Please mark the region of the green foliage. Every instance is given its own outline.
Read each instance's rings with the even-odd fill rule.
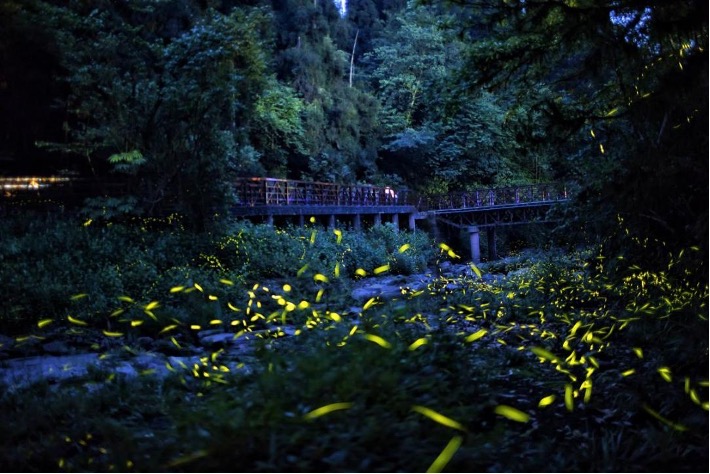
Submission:
[[[617,217],[645,237],[653,236],[676,251],[698,245],[707,256],[707,204],[696,199],[707,194],[707,32],[707,7],[700,1],[679,2],[677,9],[669,9],[665,3],[622,1],[610,5],[591,2],[491,2],[483,0],[466,3],[464,7],[469,14],[461,29],[469,45],[465,71],[461,73],[474,91],[483,87],[510,101],[513,112],[512,130],[539,153],[543,169],[548,167],[555,175],[578,180],[581,189],[575,229],[587,225],[587,237],[610,236],[616,252],[631,250],[616,225]],[[656,260],[656,255],[635,255],[641,265]],[[701,269],[699,278],[706,279],[707,269]]]
[[[247,286],[249,301],[237,301],[231,285],[207,283],[170,289],[169,297],[145,305],[122,300],[129,318],[143,317],[147,323],[127,329],[114,346],[106,344],[112,333],[99,338],[109,361],[136,356],[132,335],[147,326],[167,328],[179,344],[165,375],[94,369],[85,375],[57,383],[7,387],[0,397],[1,465],[18,470],[61,470],[221,471],[237,465],[247,471],[423,471],[434,467],[457,471],[646,471],[654,468],[700,470],[707,464],[707,361],[696,354],[707,353],[707,288],[689,288],[674,276],[634,266],[591,250],[575,254],[527,255],[506,263],[507,277],[491,280],[485,271],[500,271],[483,264],[477,273],[433,279],[423,291],[408,290],[395,299],[373,298],[356,311],[346,309],[353,303],[330,292],[322,301],[302,300],[310,306],[298,308],[300,296],[284,284]],[[235,302],[238,318],[248,311],[256,318],[231,327],[240,342],[236,352],[228,347],[215,350],[189,343],[192,326],[213,325],[225,300]],[[224,255],[199,254],[195,261],[223,268],[236,248],[270,239],[288,249],[284,234],[267,235],[261,226],[240,225],[241,234],[218,236]],[[303,249],[352,248],[354,234],[319,231]],[[387,226],[374,228],[368,237],[391,249],[402,241]],[[92,329],[74,326],[67,337],[81,330],[86,338]],[[165,276],[169,281],[184,270],[175,267]],[[145,311],[153,311],[160,324],[152,324]],[[77,305],[90,300],[90,296],[72,298]],[[5,254],[18,254],[15,240]],[[47,327],[39,327],[33,335],[47,335]],[[144,226],[161,228],[161,223],[144,221]],[[285,325],[280,319],[281,310],[289,314]],[[287,326],[294,335],[283,338]],[[174,318],[179,307],[187,312]],[[280,328],[265,333],[270,324]],[[152,252],[161,256],[160,244]]]
[[[236,9],[229,15],[179,9],[172,15],[186,21],[184,29],[159,28],[156,23],[170,6],[181,2],[150,4],[137,0],[126,3],[123,8],[91,9],[91,4],[73,3],[62,6],[40,1],[32,2],[21,14],[21,19],[43,25],[56,45],[57,60],[66,72],[62,78],[69,93],[64,105],[71,117],[66,121],[66,139],[54,147],[89,161],[93,172],[104,176],[107,170],[128,174],[129,195],[136,199],[135,212],[154,215],[166,211],[178,211],[188,218],[188,224],[195,229],[206,229],[216,212],[224,212],[231,193],[225,185],[229,179],[230,161],[235,152],[235,122],[251,109],[256,93],[263,87],[266,64],[260,45],[260,26],[268,20],[259,9]]]
[[[111,223],[112,210],[104,207],[98,215],[81,222],[71,221],[66,222],[43,218],[7,220],[3,223],[6,245],[0,250],[1,276],[7,282],[1,295],[5,302],[0,317],[6,327],[15,334],[33,325],[28,316],[65,319],[68,314],[100,325],[117,309],[131,309],[142,315],[141,306],[153,301],[162,301],[165,295],[173,296],[156,313],[186,321],[202,311],[205,315],[199,323],[218,318],[211,295],[223,300],[240,301],[245,298],[244,288],[249,283],[273,278],[292,279],[300,267],[305,269],[292,283],[300,292],[311,292],[315,274],[327,275],[334,289],[346,286],[359,267],[367,272],[389,263],[391,273],[407,274],[425,269],[434,260],[431,245],[424,233],[399,233],[390,226],[376,227],[363,234],[344,231],[339,235],[316,227],[277,229],[268,226],[239,222],[228,229],[205,238],[184,231],[184,221],[174,215],[166,219],[120,217],[121,222]],[[181,292],[173,295],[170,290],[179,286],[192,289],[192,294],[183,300]],[[125,305],[115,299],[119,296],[128,296],[133,302]],[[88,295],[74,300],[70,297],[77,294]],[[195,284],[204,289],[195,293]],[[179,308],[188,303],[189,311]],[[410,248],[399,252],[405,243]]]

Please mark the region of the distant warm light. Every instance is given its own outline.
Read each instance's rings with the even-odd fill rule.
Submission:
[[[36,190],[46,188],[51,186],[69,182],[72,179],[68,177],[52,176],[36,177],[38,176],[31,176],[27,177],[0,177],[0,190],[12,191],[15,190]]]

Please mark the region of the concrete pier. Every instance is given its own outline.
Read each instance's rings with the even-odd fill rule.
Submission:
[[[471,258],[473,263],[480,263],[480,234],[478,226],[469,226],[467,229],[469,233],[470,244],[471,250]]]

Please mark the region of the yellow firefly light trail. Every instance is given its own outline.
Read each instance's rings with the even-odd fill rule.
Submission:
[[[437,412],[427,407],[419,405],[413,405],[411,410],[423,415],[444,426],[458,430],[466,432],[466,428],[460,423]]]
[[[511,420],[522,423],[527,423],[530,419],[530,415],[520,410],[510,406],[506,405],[497,405],[494,410],[495,413]]]
[[[348,402],[341,402],[339,403],[335,403],[323,406],[319,408],[315,409],[304,415],[304,419],[311,420],[326,415],[335,411],[350,409],[354,403]]]
[[[453,437],[427,470],[428,473],[437,473],[442,471],[460,447],[463,441],[463,436],[457,435]]]

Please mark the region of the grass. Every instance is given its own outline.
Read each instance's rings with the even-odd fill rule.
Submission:
[[[370,299],[355,313],[348,297],[349,279],[358,265],[336,277],[333,261],[317,252],[305,271],[303,260],[296,260],[287,276],[269,275],[269,284],[245,279],[238,285],[219,284],[218,275],[208,283],[172,281],[148,300],[115,301],[123,313],[98,317],[94,306],[80,307],[92,294],[74,299],[73,322],[62,316],[23,335],[41,337],[71,332],[113,353],[128,350],[146,333],[185,353],[202,355],[201,365],[175,369],[168,378],[149,375],[133,377],[97,370],[84,377],[58,383],[42,382],[29,387],[6,387],[0,399],[0,465],[14,471],[370,471],[510,471],[627,472],[706,471],[708,467],[708,368],[707,285],[689,285],[666,274],[630,265],[619,272],[619,260],[587,251],[560,255],[525,255],[510,264],[510,277],[490,282],[475,275],[439,278],[422,291],[410,291],[393,300]],[[195,342],[196,326],[233,332],[239,337],[259,333],[249,354],[203,348]],[[381,264],[371,257],[366,272],[388,265],[411,250],[393,239]],[[340,254],[353,236],[319,233],[333,253]],[[296,335],[278,338],[278,329],[289,327]],[[313,246],[307,233],[298,245]],[[448,255],[446,246],[437,248],[442,259]]]

